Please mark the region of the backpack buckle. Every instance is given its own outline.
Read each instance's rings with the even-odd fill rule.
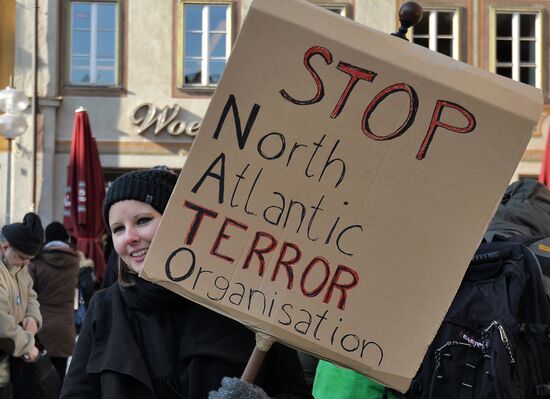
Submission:
[[[542,397],[550,395],[550,384],[539,384],[535,386],[535,391],[537,395]]]

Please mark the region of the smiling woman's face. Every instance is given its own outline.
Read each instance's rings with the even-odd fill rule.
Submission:
[[[114,203],[109,210],[109,225],[112,233],[113,243],[116,252],[128,267],[135,272],[138,273],[143,269],[144,261],[151,242],[159,226],[162,215],[148,204],[134,200],[125,200]]]

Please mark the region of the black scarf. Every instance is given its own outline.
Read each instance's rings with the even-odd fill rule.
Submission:
[[[254,334],[238,323],[190,301],[162,287],[134,276],[132,285],[120,288],[123,299],[127,306],[127,315],[132,332],[147,366],[149,374],[159,398],[187,398],[187,392],[194,392],[195,379],[191,377],[199,368],[204,375],[209,371],[202,368],[210,362],[218,368],[222,364],[228,365],[228,371],[245,365],[254,346]],[[216,376],[214,383],[219,383],[221,378]]]
[[[138,311],[146,311],[144,312],[159,310],[167,308],[172,308],[176,306],[185,306],[187,300],[175,293],[163,287],[140,278],[136,274],[130,273],[130,285],[126,286],[120,286],[120,290],[125,303],[130,309]]]

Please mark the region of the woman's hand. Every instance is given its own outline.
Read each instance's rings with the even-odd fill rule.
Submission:
[[[208,398],[211,399],[269,399],[269,397],[260,387],[248,383],[238,378],[234,378],[224,377],[222,380],[222,386],[216,391],[211,391]]]
[[[33,363],[37,361],[39,357],[39,351],[37,347],[35,346],[34,345],[30,352],[27,353],[22,356],[23,360],[28,363]]]

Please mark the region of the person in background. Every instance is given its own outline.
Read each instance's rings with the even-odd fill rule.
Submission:
[[[91,298],[95,292],[95,287],[96,281],[94,269],[94,261],[91,259],[86,257],[82,251],[78,251],[80,260],[79,263],[79,268],[80,268],[78,280],[78,289],[81,290],[84,303],[87,310]]]
[[[399,396],[392,391],[359,373],[350,369],[344,368],[323,360],[319,360],[313,386],[313,394],[316,399],[397,399]]]
[[[79,257],[75,248],[70,242],[70,236],[62,223],[54,221],[45,228],[45,243],[38,255],[29,265],[29,272],[34,282],[34,288],[37,293],[43,319],[43,325],[38,335],[39,342],[47,351],[54,366],[63,380],[67,364],[67,358],[72,354],[75,344],[74,311],[74,305],[75,287],[77,283],[79,268]]]
[[[298,354],[300,362],[301,363],[305,378],[308,385],[309,389],[312,389],[313,383],[315,376],[316,370],[319,360],[318,358],[314,356],[304,352],[299,351]]]
[[[1,253],[0,266],[0,351],[4,353],[0,357],[0,398],[8,399],[12,397],[9,368],[9,356],[21,357],[28,362],[35,362],[39,356],[39,351],[35,344],[35,335],[43,322],[36,293],[32,287],[32,280],[28,273],[27,266],[32,258],[38,254],[44,240],[44,231],[39,216],[33,213],[27,213],[24,217],[23,222],[14,223],[3,226],[0,236],[0,249]]]
[[[94,269],[94,261],[91,259],[86,257],[82,251],[78,250],[79,260],[79,271],[76,289],[74,308],[75,314],[74,321],[77,335],[79,334],[91,299],[96,290],[96,283]]]
[[[103,210],[105,223],[113,238],[114,247],[120,258],[118,281],[107,289],[99,291],[92,298],[62,390],[61,398],[175,398],[206,399],[209,392],[219,388],[223,377],[240,376],[255,345],[254,334],[240,324],[186,299],[160,286],[141,279],[137,274],[142,270],[146,256],[177,179],[177,175],[165,168],[129,172],[116,179],[106,193]],[[310,399],[301,368],[295,351],[275,343],[267,356],[256,382],[269,396],[284,399]],[[265,397],[251,394],[246,397],[251,399]],[[254,392],[259,392],[259,388],[252,386]]]
[[[550,190],[543,184],[533,179],[527,178],[516,181],[507,187],[495,214],[483,238],[488,242],[497,241],[513,241],[521,243],[529,247],[536,256],[541,268],[543,283],[547,296],[550,297]]]

